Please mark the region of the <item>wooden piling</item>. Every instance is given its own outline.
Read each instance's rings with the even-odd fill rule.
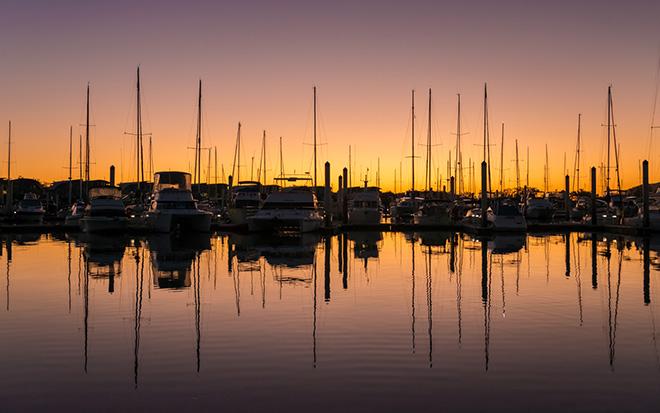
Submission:
[[[344,184],[342,192],[343,193],[342,200],[342,220],[345,225],[348,221],[347,213],[348,207],[348,170],[345,166],[343,169],[343,182]]]
[[[325,164],[325,177],[324,198],[325,220],[325,227],[329,229],[330,225],[332,216],[331,200],[330,167],[330,163],[326,161]]]

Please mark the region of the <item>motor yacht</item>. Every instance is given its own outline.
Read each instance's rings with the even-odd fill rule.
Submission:
[[[238,185],[232,188],[230,197],[230,201],[228,209],[228,216],[231,223],[237,225],[247,225],[247,219],[256,213],[262,205],[262,194],[260,182],[246,181],[241,181]]]
[[[413,222],[417,225],[440,226],[451,225],[452,221],[451,217],[452,203],[448,201],[429,199],[423,201],[418,211],[413,214]]]
[[[43,222],[45,211],[41,202],[34,193],[26,193],[24,197],[18,204],[14,211],[14,219],[19,222],[30,223],[35,223],[39,224]]]
[[[378,188],[373,187],[369,188],[365,188],[361,191],[353,194],[348,206],[348,223],[354,225],[360,225],[379,224],[381,220],[382,206],[380,198],[380,194]]]
[[[165,233],[175,231],[209,232],[213,213],[199,209],[191,191],[191,176],[188,172],[157,172],[154,177],[154,190],[148,210],[144,213],[144,224],[147,230]]]
[[[79,220],[82,231],[91,233],[102,232],[118,232],[126,229],[128,220],[122,200],[119,188],[113,187],[101,187],[89,189],[89,204],[85,207],[83,217]]]
[[[398,199],[395,203],[390,209],[392,219],[398,221],[407,221],[411,220],[413,216],[418,210],[422,203],[424,199],[420,197],[410,196],[405,196]]]
[[[508,231],[526,231],[527,225],[524,217],[513,200],[505,198],[503,199],[498,199],[493,201],[490,208],[487,211],[487,217],[488,226],[495,230]]]
[[[247,220],[250,231],[261,231],[278,232],[282,231],[307,232],[311,232],[320,229],[323,221],[323,215],[321,210],[318,205],[316,196],[309,187],[289,187],[276,192],[271,193],[265,200],[261,209],[252,216],[247,218]]]

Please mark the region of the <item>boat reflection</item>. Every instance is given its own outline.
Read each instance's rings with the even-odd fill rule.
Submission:
[[[128,237],[124,236],[114,236],[81,232],[70,235],[77,246],[82,248],[82,253],[85,271],[85,277],[90,277],[94,279],[108,279],[108,292],[112,294],[114,290],[115,277],[122,275],[122,261],[124,257],[125,251],[130,241]]]
[[[166,234],[155,235],[147,238],[147,243],[150,253],[154,279],[153,280],[155,287],[166,289],[172,289],[187,288],[192,286],[191,273],[195,259],[204,251],[211,249],[211,242],[209,234],[197,233],[191,233],[176,237]]]
[[[244,234],[233,234],[229,236],[228,241],[230,257],[229,261],[231,270],[231,262],[235,257],[239,264],[244,263],[257,263],[262,256],[271,267],[297,268],[310,266],[314,264],[315,254],[317,247],[321,241],[321,235],[314,233],[303,233],[305,234],[287,235]]]

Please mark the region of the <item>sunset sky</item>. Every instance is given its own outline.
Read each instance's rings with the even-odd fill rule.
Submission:
[[[582,182],[587,183],[587,168],[605,161],[605,134],[607,86],[612,84],[617,133],[621,149],[623,187],[639,183],[639,159],[650,159],[652,180],[660,180],[660,129],[655,130],[653,147],[649,147],[660,47],[660,2],[656,1],[500,1],[441,2],[437,1],[278,1],[58,1],[4,0],[0,6],[0,137],[3,178],[6,165],[7,121],[13,124],[12,176],[34,177],[46,182],[67,178],[69,125],[74,125],[75,151],[84,120],[84,92],[89,81],[91,88],[93,178],[107,178],[109,165],[116,164],[119,180],[135,180],[133,136],[123,134],[135,130],[135,69],[139,64],[142,70],[144,130],[153,134],[155,170],[188,170],[193,158],[195,130],[197,81],[203,79],[204,146],[218,146],[218,161],[229,175],[233,156],[237,122],[243,122],[243,178],[249,178],[251,157],[258,163],[262,131],[266,129],[269,178],[279,171],[278,138],[283,136],[286,173],[312,171],[312,87],[317,85],[319,114],[319,175],[325,160],[331,161],[334,187],[341,167],[348,164],[348,145],[352,145],[356,156],[355,185],[369,167],[371,184],[380,158],[382,188],[393,189],[395,171],[403,161],[404,188],[410,184],[410,90],[417,90],[417,138],[420,144],[426,140],[428,87],[433,89],[433,163],[446,178],[448,151],[455,152],[456,93],[462,93],[463,158],[481,162],[483,83],[488,82],[494,186],[498,179],[501,123],[505,122],[504,167],[507,186],[515,186],[514,139],[518,139],[523,172],[529,145],[531,184],[542,188],[545,144],[549,147],[551,187],[563,185],[564,152],[572,172],[578,113],[582,113],[583,159]],[[417,189],[423,185],[424,158],[417,160]],[[654,122],[660,126],[660,107]]]

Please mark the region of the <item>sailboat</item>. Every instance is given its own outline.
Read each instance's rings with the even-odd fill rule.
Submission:
[[[396,200],[389,210],[392,218],[397,221],[402,221],[411,220],[413,215],[417,212],[423,200],[423,198],[416,196],[415,189],[415,108],[415,91],[412,89],[411,121],[412,125],[411,140],[411,176],[412,174],[411,190],[408,194]]]

